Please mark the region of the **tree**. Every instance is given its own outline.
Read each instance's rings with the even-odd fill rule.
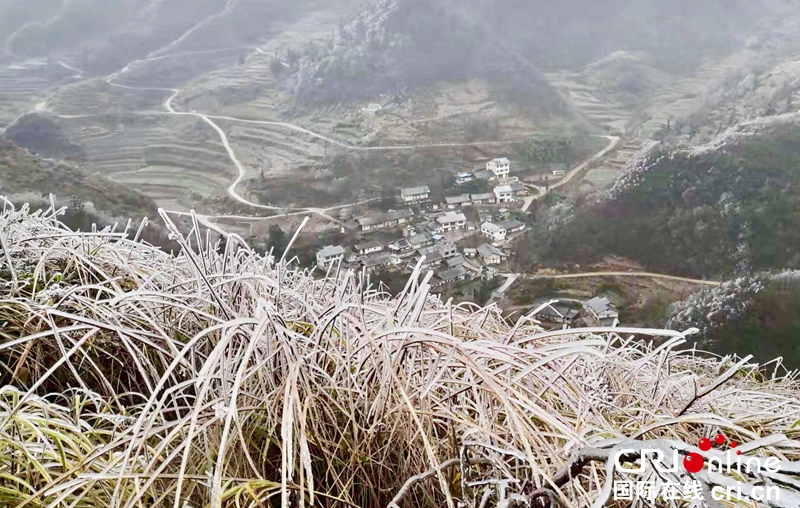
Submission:
[[[268,236],[268,246],[273,249],[273,256],[282,256],[290,240],[289,235],[277,224],[270,225]]]

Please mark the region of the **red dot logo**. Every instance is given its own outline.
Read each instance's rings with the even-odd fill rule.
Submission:
[[[698,444],[698,448],[703,451],[709,451],[712,447],[712,443],[710,439],[706,438],[701,438]]]
[[[724,444],[725,440],[725,437],[721,434],[719,434],[715,436],[715,440],[716,444],[720,445]]]
[[[696,473],[700,472],[703,468],[704,464],[704,460],[702,456],[696,453],[690,453],[684,458],[683,463],[684,468],[690,473]]]

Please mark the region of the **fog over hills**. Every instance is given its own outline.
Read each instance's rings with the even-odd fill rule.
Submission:
[[[800,2],[790,0],[0,0],[0,506],[63,508],[265,508],[583,508],[643,506],[659,508],[800,507],[800,171]],[[711,470],[724,455],[739,466]]]

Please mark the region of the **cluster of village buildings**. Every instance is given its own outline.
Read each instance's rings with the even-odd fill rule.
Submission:
[[[510,175],[510,161],[506,158],[499,158],[488,162],[485,171],[458,174],[457,183],[463,184],[475,178],[486,178],[497,184],[492,193],[446,196],[443,203],[432,203],[430,187],[420,186],[400,189],[397,200],[402,209],[350,219],[343,224],[343,231],[352,233],[359,239],[351,245],[339,245],[327,246],[317,252],[316,260],[319,268],[326,271],[332,266],[362,267],[368,271],[389,268],[404,270],[412,268],[421,262],[423,267],[434,271],[433,286],[439,288],[469,279],[495,277],[499,267],[509,256],[508,243],[527,229],[525,223],[513,217],[507,205],[516,201],[518,196],[528,194],[528,188]],[[478,220],[469,220],[462,209],[468,205],[478,209]],[[465,238],[479,236],[480,242],[468,242],[476,247],[459,248],[456,244]],[[397,236],[389,239],[391,232],[397,232]]]

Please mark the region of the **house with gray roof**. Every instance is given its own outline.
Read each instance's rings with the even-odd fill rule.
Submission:
[[[416,187],[402,188],[400,191],[400,201],[404,203],[417,203],[427,201],[430,195],[430,188],[427,186],[420,186]]]
[[[317,252],[316,255],[317,266],[322,270],[326,270],[330,265],[339,263],[343,260],[345,253],[345,249],[340,246],[327,246]]]

